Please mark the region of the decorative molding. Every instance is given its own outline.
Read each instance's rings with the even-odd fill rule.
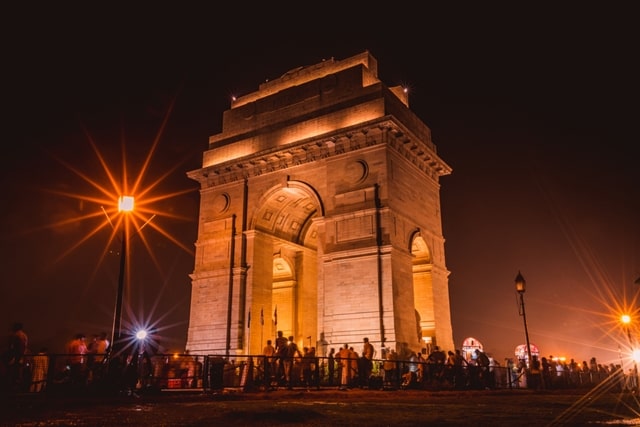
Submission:
[[[350,129],[327,137],[304,140],[255,155],[190,172],[189,177],[198,181],[205,187],[210,187],[246,179],[304,164],[378,145],[386,144],[417,167],[421,171],[436,181],[441,176],[451,174],[451,168],[438,157],[431,142],[426,143],[412,136],[395,122],[387,117],[382,121],[367,124],[356,129]]]

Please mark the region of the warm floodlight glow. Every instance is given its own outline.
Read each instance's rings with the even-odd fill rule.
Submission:
[[[130,212],[134,210],[134,197],[130,196],[120,196],[119,199],[118,204],[118,208],[120,212]]]
[[[519,271],[518,274],[515,279],[515,283],[517,292],[523,294],[526,290],[526,281]]]
[[[631,316],[627,314],[623,314],[620,319],[623,324],[628,325],[631,321]]]

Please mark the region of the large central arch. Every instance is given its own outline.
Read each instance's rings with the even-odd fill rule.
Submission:
[[[317,238],[317,230],[313,225],[313,218],[323,215],[322,203],[312,187],[298,181],[287,181],[286,186],[277,186],[268,191],[260,200],[256,211],[251,221],[250,228],[262,232],[291,243],[315,249],[318,245]]]
[[[249,348],[260,348],[261,343],[269,337],[275,337],[278,330],[282,330],[285,336],[293,336],[298,340],[303,341],[308,337],[317,335],[317,274],[318,259],[317,255],[318,241],[316,219],[323,215],[323,207],[321,201],[312,187],[304,183],[296,181],[289,181],[283,186],[275,186],[266,192],[261,198],[249,225],[255,244],[249,245],[253,250],[248,255],[248,278],[250,285],[249,295],[253,296],[255,311],[259,305],[261,314],[260,335],[248,336]],[[253,268],[253,260],[261,260],[272,258],[271,271],[262,271],[258,268]],[[269,315],[269,321],[264,324],[262,314],[266,310]]]

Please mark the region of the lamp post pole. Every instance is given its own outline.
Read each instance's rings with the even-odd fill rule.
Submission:
[[[121,245],[120,262],[117,291],[114,315],[111,348],[111,353],[115,355],[120,349],[121,337],[121,327],[122,309],[124,289],[124,282],[127,251],[127,242],[124,224],[121,235]]]
[[[515,279],[516,289],[519,295],[520,306],[521,314],[523,318],[525,335],[526,343],[526,347],[528,360],[528,364],[530,364],[532,359],[531,352],[526,316],[524,298],[524,294],[526,290],[526,281],[519,271]]]
[[[633,362],[633,372],[634,382],[633,387],[635,390],[638,386],[638,373],[637,362],[635,358],[636,356],[634,346],[634,342],[633,342],[629,326],[631,322],[631,316],[627,314],[621,315],[621,322],[623,323],[627,336],[630,349],[630,355]]]
[[[128,240],[126,218],[124,216],[120,222],[121,232],[121,245],[120,262],[116,300],[114,315],[111,348],[110,353],[115,356],[121,348],[122,343],[121,326],[124,291],[125,270],[126,264]],[[121,214],[125,214],[134,210],[134,198],[131,196],[120,196],[118,203],[118,209]]]

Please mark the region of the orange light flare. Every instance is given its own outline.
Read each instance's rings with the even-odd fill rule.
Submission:
[[[587,314],[593,319],[591,327],[599,329],[602,333],[602,338],[612,339],[618,348],[630,348],[630,346],[636,346],[640,348],[640,312],[640,292],[635,288],[629,287],[627,283],[621,283],[608,277],[604,268],[599,265],[596,257],[590,255],[591,251],[586,249],[587,244],[577,246],[584,246],[585,250],[579,251],[585,254],[584,258],[585,270],[590,278],[590,286],[585,287],[581,290],[589,295],[594,304],[594,308],[574,307],[568,305],[560,304],[557,308],[570,309]],[[628,316],[628,323],[623,323],[622,315]],[[618,349],[604,348],[609,346],[603,343],[603,348],[613,351]],[[589,345],[595,346],[601,340],[597,340]],[[627,274],[622,273],[622,277],[633,278]],[[633,343],[629,343],[629,336],[632,336]],[[627,289],[632,289],[631,293]]]
[[[629,348],[627,333],[621,325],[620,316],[626,313],[634,319],[640,319],[638,283],[634,284],[627,281],[634,278],[628,268],[626,260],[622,260],[618,270],[613,277],[610,265],[604,264],[599,248],[591,242],[575,220],[575,213],[570,210],[556,191],[556,185],[541,173],[536,181],[540,192],[570,247],[576,260],[579,262],[586,277],[581,283],[575,283],[573,292],[581,292],[590,298],[579,298],[583,301],[590,299],[592,304],[586,309],[574,307],[562,307],[566,302],[571,303],[570,299],[563,301],[556,309],[572,309],[590,320],[590,324],[584,326],[590,329],[601,331],[601,337],[587,344],[615,353],[619,348]],[[629,325],[632,336],[638,337],[639,321]],[[612,348],[611,340],[616,348]]]
[[[97,158],[102,166],[110,186],[102,184],[99,180],[90,176],[74,166],[60,158],[53,156],[57,161],[100,193],[103,197],[44,188],[46,192],[96,205],[96,212],[60,220],[43,226],[37,229],[52,228],[103,218],[104,219],[69,248],[64,251],[56,258],[55,262],[59,262],[84,244],[105,227],[111,228],[111,234],[103,252],[103,256],[107,254],[111,245],[119,239],[117,231],[124,225],[127,236],[139,235],[159,271],[161,271],[161,266],[152,250],[146,235],[139,233],[146,225],[150,225],[153,229],[190,255],[194,255],[192,250],[156,222],[150,222],[150,218],[157,216],[189,222],[192,218],[154,209],[154,204],[194,192],[193,188],[173,191],[166,193],[152,193],[182,164],[178,162],[148,185],[142,186],[142,179],[150,167],[149,156],[147,156],[132,188],[138,188],[138,193],[133,196],[135,200],[135,209],[129,212],[119,212],[117,200],[124,194],[135,194],[127,190],[128,185],[119,185],[115,178],[115,174],[109,167],[103,155],[99,150],[94,140],[89,136],[89,141]],[[123,159],[123,180],[128,178],[125,162]],[[93,275],[97,272],[99,265],[96,265]]]
[[[628,334],[637,338],[640,325],[637,319],[640,319],[640,309],[639,298],[640,294],[637,291],[630,294],[626,291],[627,287],[608,279],[604,274],[600,273],[597,281],[594,280],[594,285],[591,289],[592,296],[595,302],[602,308],[593,322],[605,333],[610,336],[615,337],[619,344],[628,345]]]
[[[599,316],[601,320],[599,327],[605,335],[611,337],[617,344],[619,348],[632,348],[638,346],[639,330],[638,320],[640,313],[635,302],[615,302],[605,303],[605,310]]]
[[[602,362],[617,362],[621,351],[630,356],[632,347],[640,348],[640,305],[638,301],[638,294],[630,295],[624,293],[620,285],[610,285],[594,284],[589,291],[593,303],[590,307],[580,304],[573,305],[570,301],[531,297],[529,301],[552,310],[560,310],[574,313],[577,318],[593,319],[585,327],[600,331],[600,338],[586,340],[579,334],[569,333],[565,330],[545,329],[538,329],[534,326],[531,330],[538,340],[545,338],[565,342],[568,347],[573,344],[597,348],[611,352],[613,359]],[[631,321],[628,325],[628,331],[620,319],[623,314],[630,316]],[[570,347],[553,351],[562,354],[566,354],[574,358]],[[483,321],[484,326],[498,326],[497,322]],[[632,336],[634,341],[632,345],[629,343],[628,332]],[[597,292],[592,289],[600,287]]]
[[[196,220],[190,215],[181,215],[176,213],[171,205],[162,204],[198,191],[196,187],[180,189],[171,188],[167,192],[162,189],[168,180],[180,172],[178,168],[188,160],[188,155],[163,167],[152,168],[152,159],[156,153],[174,102],[171,103],[148,151],[142,152],[136,174],[131,172],[124,135],[120,139],[120,156],[117,163],[110,162],[88,130],[83,126],[84,133],[97,162],[91,162],[91,157],[83,157],[80,164],[74,164],[52,153],[51,157],[81,181],[63,183],[64,189],[45,188],[40,190],[79,203],[80,210],[64,210],[57,212],[58,216],[50,215],[50,223],[30,229],[28,233],[48,229],[74,239],[58,250],[53,262],[57,264],[76,253],[105,229],[110,229],[108,238],[100,237],[105,242],[98,262],[83,262],[93,270],[84,293],[88,292],[89,284],[98,276],[98,272],[110,254],[120,252],[109,248],[120,247],[122,236],[129,240],[135,239],[143,244],[145,250],[161,277],[169,276],[162,270],[167,267],[159,259],[151,239],[153,234],[158,234],[189,255],[194,256],[193,248],[180,241],[178,237],[173,235],[166,226],[177,222],[192,222]],[[129,303],[124,305],[123,327],[134,327],[137,322],[152,325],[157,331],[177,326],[164,324],[164,328],[158,327],[158,319],[152,322],[147,316],[135,313]],[[159,309],[160,295],[172,285],[162,278],[160,288],[155,290],[153,300],[145,294],[147,304],[153,301],[151,311],[161,313],[161,318],[166,320],[169,310]],[[135,201],[134,209],[129,212],[119,212],[118,201],[121,196],[131,196]],[[130,287],[131,268],[133,261],[131,251],[126,251],[125,269],[126,287]],[[77,238],[73,236],[72,232],[77,232]],[[71,232],[65,227],[73,227]],[[168,223],[160,219],[169,219]]]
[[[634,295],[632,299],[628,299],[624,295],[621,301],[615,300],[605,305],[608,312],[605,323],[611,333],[617,332],[618,335],[623,335],[623,343],[630,344],[628,339],[632,339],[634,343],[638,341],[640,329],[640,309],[637,300],[637,295]]]

